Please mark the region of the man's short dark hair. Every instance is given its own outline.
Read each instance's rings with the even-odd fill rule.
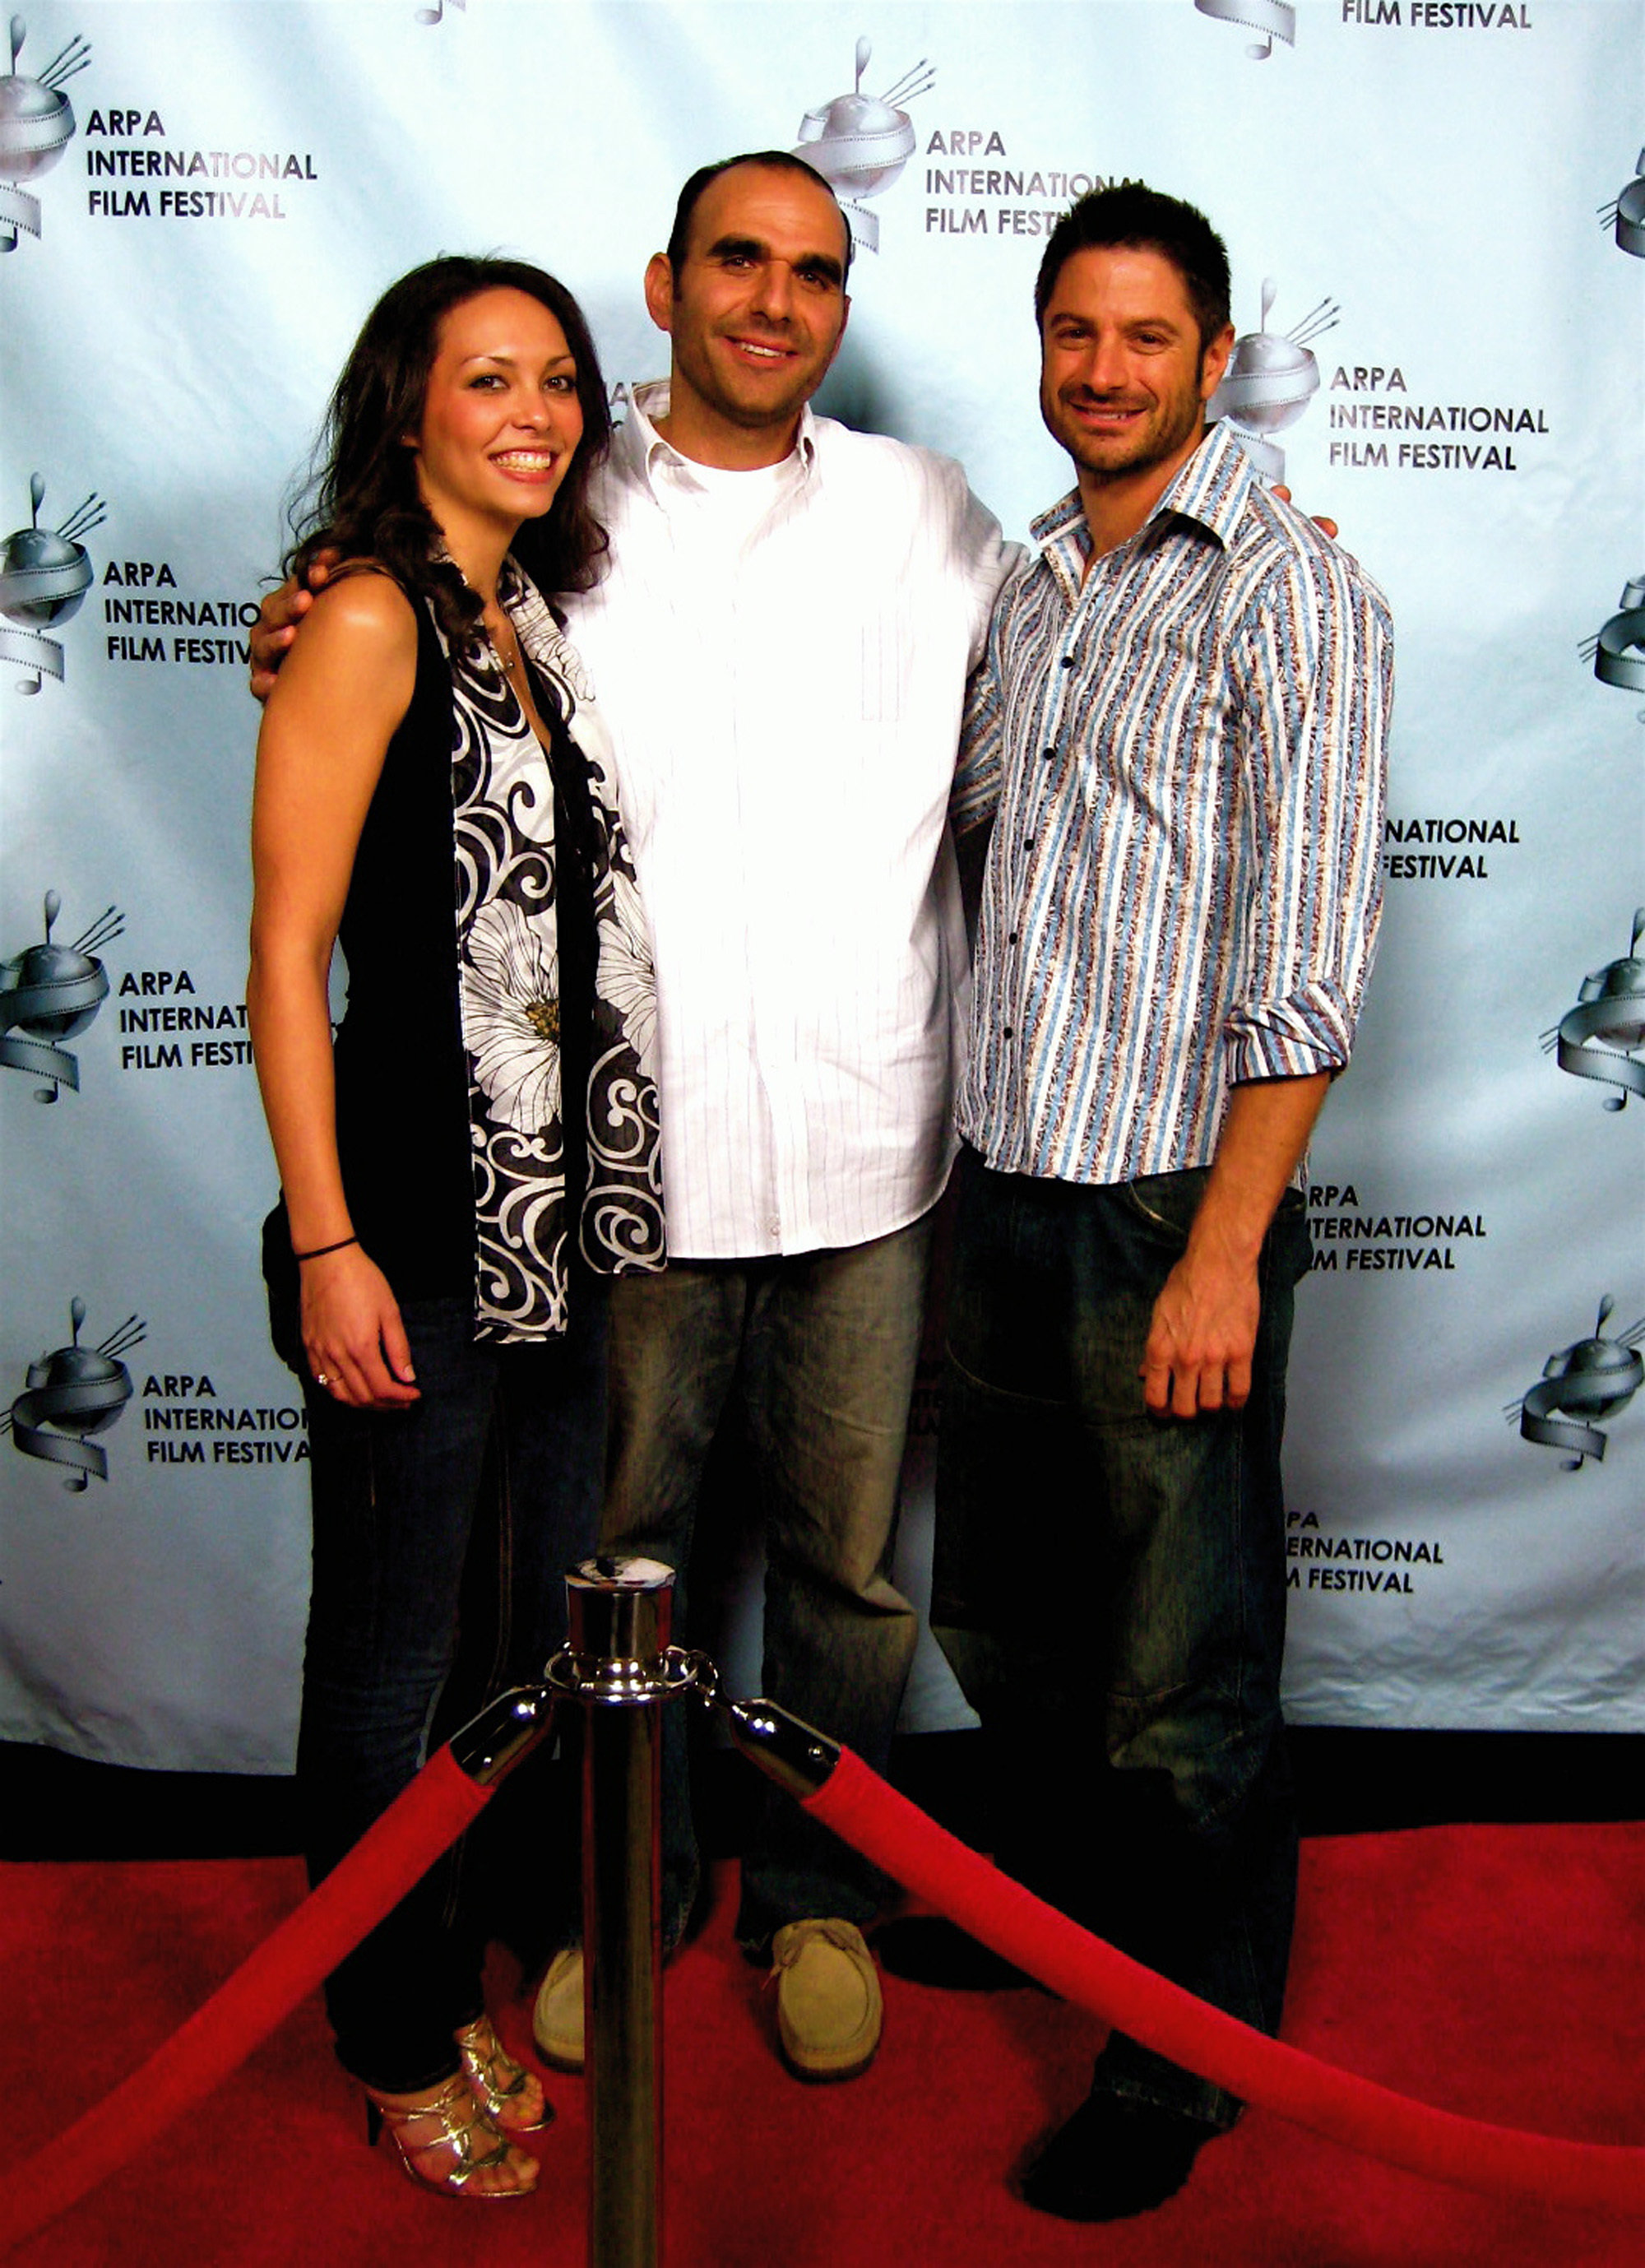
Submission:
[[[1168,261],[1180,274],[1198,324],[1201,350],[1229,325],[1230,302],[1230,269],[1225,245],[1201,212],[1185,202],[1136,182],[1089,192],[1059,219],[1046,244],[1035,284],[1036,324],[1041,327],[1062,269],[1070,257],[1085,249],[1115,247],[1155,251]]]
[[[826,193],[839,211],[844,242],[841,279],[842,289],[848,277],[853,246],[850,226],[830,183],[812,166],[791,151],[771,150],[739,154],[698,169],[687,179],[680,192],[665,253],[677,284],[687,252],[692,216],[703,194],[716,179],[733,170],[746,166],[790,173],[805,177]]]

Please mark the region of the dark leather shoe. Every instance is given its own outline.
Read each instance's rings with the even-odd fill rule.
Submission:
[[[1220,2130],[1148,2103],[1097,2090],[1052,2139],[1022,2176],[1019,2193],[1034,2208],[1073,2221],[1098,2222],[1127,2218],[1155,2208],[1176,2192],[1187,2179],[1199,2148]]]

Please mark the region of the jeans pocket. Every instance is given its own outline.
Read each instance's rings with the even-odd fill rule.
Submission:
[[[1179,1251],[1186,1243],[1188,1233],[1203,1197],[1209,1169],[1201,1167],[1140,1177],[1123,1185],[1123,1196],[1133,1226]]]
[[[1312,1240],[1306,1198],[1302,1190],[1291,1187],[1283,1194],[1270,1226],[1268,1240],[1274,1265],[1283,1270],[1292,1288],[1311,1270],[1312,1263]]]

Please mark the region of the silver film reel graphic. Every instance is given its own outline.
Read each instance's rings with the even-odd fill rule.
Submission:
[[[41,232],[41,205],[23,184],[40,180],[58,163],[76,129],[75,113],[62,86],[91,62],[90,45],[77,34],[35,78],[18,71],[18,58],[27,35],[25,18],[15,14],[10,20],[11,70],[0,79],[0,254],[16,250],[20,231],[39,239]]]
[[[1518,1417],[1520,1435],[1528,1441],[1568,1451],[1564,1469],[1579,1471],[1587,1461],[1603,1461],[1608,1442],[1599,1421],[1610,1421],[1626,1409],[1645,1379],[1645,1366],[1637,1347],[1645,1332],[1645,1318],[1612,1337],[1602,1336],[1615,1303],[1609,1293],[1599,1303],[1595,1334],[1549,1356],[1541,1380],[1505,1414]]]
[[[25,1388],[0,1425],[11,1431],[15,1447],[25,1455],[67,1469],[66,1489],[83,1493],[91,1476],[106,1480],[108,1467],[106,1451],[92,1436],[105,1432],[115,1424],[134,1393],[129,1373],[120,1358],[144,1339],[147,1325],[133,1314],[96,1349],[82,1348],[78,1337],[86,1314],[85,1303],[77,1296],[70,1304],[72,1342],[29,1364]]]
[[[1275,278],[1267,277],[1261,285],[1259,329],[1237,340],[1223,376],[1208,405],[1208,416],[1227,422],[1237,432],[1260,475],[1271,483],[1284,482],[1286,456],[1274,437],[1297,423],[1320,386],[1319,366],[1309,343],[1337,326],[1340,307],[1331,298],[1321,299],[1287,335],[1269,332],[1267,323],[1278,291]]]
[[[1296,36],[1296,10],[1284,0],[1193,0],[1196,11],[1209,18],[1259,33],[1259,40],[1245,48],[1252,60],[1265,61],[1270,58],[1275,39],[1294,47]]]
[[[26,672],[16,689],[26,695],[38,695],[45,676],[63,680],[63,647],[42,632],[68,622],[77,612],[93,579],[92,563],[79,538],[102,524],[107,510],[99,496],[89,495],[56,530],[39,526],[39,513],[46,493],[44,477],[36,471],[30,482],[31,525],[13,532],[0,546],[0,615],[18,628],[0,628],[0,657]]]
[[[1560,1068],[1575,1076],[1616,1087],[1617,1094],[1603,1097],[1603,1108],[1614,1113],[1625,1109],[1628,1094],[1645,1098],[1645,1063],[1634,1059],[1645,1044],[1645,959],[1638,954],[1641,936],[1645,936],[1645,906],[1634,915],[1629,954],[1582,979],[1576,1004],[1543,1039],[1544,1049],[1553,1048]]]
[[[1618,611],[1606,621],[1596,637],[1580,648],[1584,659],[1591,659],[1595,676],[1603,682],[1626,689],[1645,691],[1645,575],[1630,580],[1623,587]]]
[[[62,906],[58,892],[50,889],[44,897],[45,939],[0,964],[0,1067],[15,1069],[47,1082],[36,1089],[36,1101],[54,1104],[62,1088],[79,1089],[77,1061],[62,1043],[86,1031],[110,989],[106,974],[96,954],[123,932],[123,917],[112,905],[70,946],[53,942],[52,932]]]
[[[793,153],[807,161],[831,184],[845,210],[854,244],[878,252],[879,244],[878,219],[862,201],[882,194],[897,181],[915,146],[915,130],[904,106],[929,90],[935,82],[935,69],[922,58],[878,98],[863,93],[862,79],[873,49],[866,36],[856,40],[855,89],[804,114]]]
[[[1645,150],[1641,150],[1635,162],[1634,174],[1615,198],[1598,208],[1603,226],[1612,231],[1617,247],[1634,257],[1645,257]]]

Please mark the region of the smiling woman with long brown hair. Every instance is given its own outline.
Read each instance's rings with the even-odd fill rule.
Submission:
[[[663,1263],[650,951],[597,703],[550,599],[595,579],[604,541],[583,499],[610,424],[593,345],[571,295],[542,271],[512,261],[439,259],[400,279],[371,313],[333,396],[316,489],[290,565],[305,574],[319,551],[337,558],[270,696],[257,752],[249,1018],[283,1194],[264,1240],[277,1344],[305,1379],[312,1458],[314,1566],[298,1752],[311,1878],[326,1874],[421,1766],[435,1709],[454,1673],[474,1704],[540,1669],[562,1637],[563,1569],[592,1545],[604,1448],[604,1278]],[[327,1980],[338,2051],[415,2181],[454,2194],[518,2197],[535,2184],[537,2162],[510,2138],[547,2121],[540,2082],[502,2051],[480,1998],[485,1882],[459,1843]],[[341,941],[349,1000],[334,1049],[327,984]]]

